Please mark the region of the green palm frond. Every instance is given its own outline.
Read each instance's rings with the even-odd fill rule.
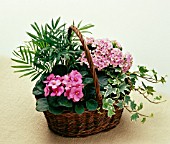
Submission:
[[[13,72],[18,73],[18,72],[20,73],[24,73],[19,77],[29,76],[27,75],[35,76],[32,79],[33,80],[36,75],[37,75],[43,71],[39,69],[37,69],[33,64],[33,60],[34,62],[33,58],[35,54],[36,46],[30,42],[26,42],[25,46],[22,46],[18,47],[18,49],[13,52],[13,53],[16,58],[12,58],[10,59],[18,64],[11,67],[17,69]]]
[[[55,21],[53,18],[50,24],[45,24],[40,26],[35,22],[30,26],[34,29],[34,33],[27,32],[28,35],[31,39],[31,41],[25,43],[25,45],[23,46],[18,47],[17,49],[13,51],[13,55],[16,57],[11,60],[18,64],[11,67],[17,69],[13,72],[20,73],[24,73],[19,77],[30,76],[32,81],[39,77],[41,74],[45,73],[49,73],[51,72],[53,67],[57,64],[65,64],[70,66],[75,64],[76,61],[81,52],[79,43],[76,42],[77,37],[73,32],[71,35],[71,40],[72,41],[68,40],[68,32],[67,34],[68,29],[66,27],[66,23],[59,25],[60,21],[60,17]],[[94,26],[89,24],[82,26],[81,27],[82,21],[80,21],[77,26],[80,29],[81,33],[91,33],[87,30],[92,27]]]

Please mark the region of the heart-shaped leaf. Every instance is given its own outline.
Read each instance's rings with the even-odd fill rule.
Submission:
[[[82,114],[84,111],[84,106],[81,104],[76,104],[75,107],[75,112],[79,114]]]
[[[72,101],[67,99],[66,97],[62,96],[61,95],[58,99],[58,103],[60,106],[71,107],[72,107]]]
[[[49,108],[49,112],[53,114],[58,115],[62,113],[63,112],[63,108],[57,107],[58,108],[50,106]]]
[[[40,112],[47,111],[49,108],[49,106],[46,98],[41,98],[37,100],[36,105],[36,110]]]
[[[97,101],[93,99],[89,99],[91,100],[86,101],[86,106],[88,110],[92,111],[97,109],[98,105]]]

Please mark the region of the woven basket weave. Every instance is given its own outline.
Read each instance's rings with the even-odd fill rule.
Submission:
[[[120,121],[121,116],[123,111],[123,109],[118,109],[118,108],[115,104],[115,112],[116,114],[111,117],[111,118],[107,116],[107,111],[102,109],[102,97],[100,93],[100,87],[95,69],[89,50],[87,45],[82,35],[79,30],[75,27],[74,26],[70,26],[68,32],[68,37],[70,36],[72,31],[74,31],[79,38],[81,42],[85,52],[90,68],[91,73],[94,81],[94,85],[96,90],[96,99],[100,108],[100,112],[96,111],[86,111],[82,114],[78,114],[70,112],[66,112],[59,115],[55,115],[46,110],[44,113],[45,117],[46,117],[49,128],[54,132],[62,136],[71,137],[82,137],[98,133],[102,131],[106,131],[116,126]]]

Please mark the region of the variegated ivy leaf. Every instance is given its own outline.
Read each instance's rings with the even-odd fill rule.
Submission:
[[[138,105],[138,111],[142,109],[143,107],[143,103],[140,103],[139,107]]]
[[[109,106],[107,110],[108,110],[108,114],[107,112],[108,117],[113,117],[111,116],[115,115],[115,108],[112,106],[113,107]]]
[[[109,106],[113,107],[113,103],[116,102],[110,98],[106,98],[106,100],[104,97],[103,102],[103,109],[108,109]]]
[[[135,121],[139,118],[139,114],[138,113],[134,113],[131,117],[131,121]]]
[[[126,95],[124,98],[125,103],[128,105],[130,101],[131,101],[130,96]]]
[[[105,98],[109,96],[109,95],[113,93],[116,94],[117,93],[117,89],[115,88],[111,88],[113,87],[109,84],[103,88],[106,90],[104,96]]]
[[[122,83],[119,87],[120,92],[125,95],[125,91],[130,91],[129,86],[129,85],[124,82],[125,83]]]
[[[136,106],[137,106],[135,102],[133,101],[131,101],[130,106],[132,110],[136,110]]]
[[[115,114],[115,109],[113,105],[113,104],[115,101],[110,98],[106,98],[108,99],[103,99],[103,104],[102,108],[109,111],[108,112],[107,115],[108,113],[108,117],[110,117]]]
[[[123,73],[123,75],[122,73],[119,77],[118,76],[119,80],[124,81],[127,76],[127,75]]]
[[[120,108],[118,109],[123,109],[124,107],[124,102],[121,100],[120,99],[116,105]]]

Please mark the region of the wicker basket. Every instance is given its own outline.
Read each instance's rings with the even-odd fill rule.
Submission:
[[[96,99],[98,102],[100,108],[100,112],[96,110],[97,111],[86,111],[82,114],[78,114],[69,112],[65,112],[65,113],[59,115],[55,115],[46,110],[44,113],[45,117],[46,117],[49,128],[54,132],[62,136],[71,137],[82,137],[98,133],[102,131],[105,131],[110,129],[114,127],[118,124],[119,124],[123,109],[119,109],[115,104],[115,112],[116,114],[111,117],[111,118],[107,116],[107,111],[102,109],[102,97],[100,93],[100,87],[95,69],[89,50],[87,45],[82,35],[79,30],[75,27],[71,26],[68,31],[68,38],[73,30],[79,38],[85,51],[86,55],[90,68],[91,73],[94,81],[94,85],[96,90]]]

